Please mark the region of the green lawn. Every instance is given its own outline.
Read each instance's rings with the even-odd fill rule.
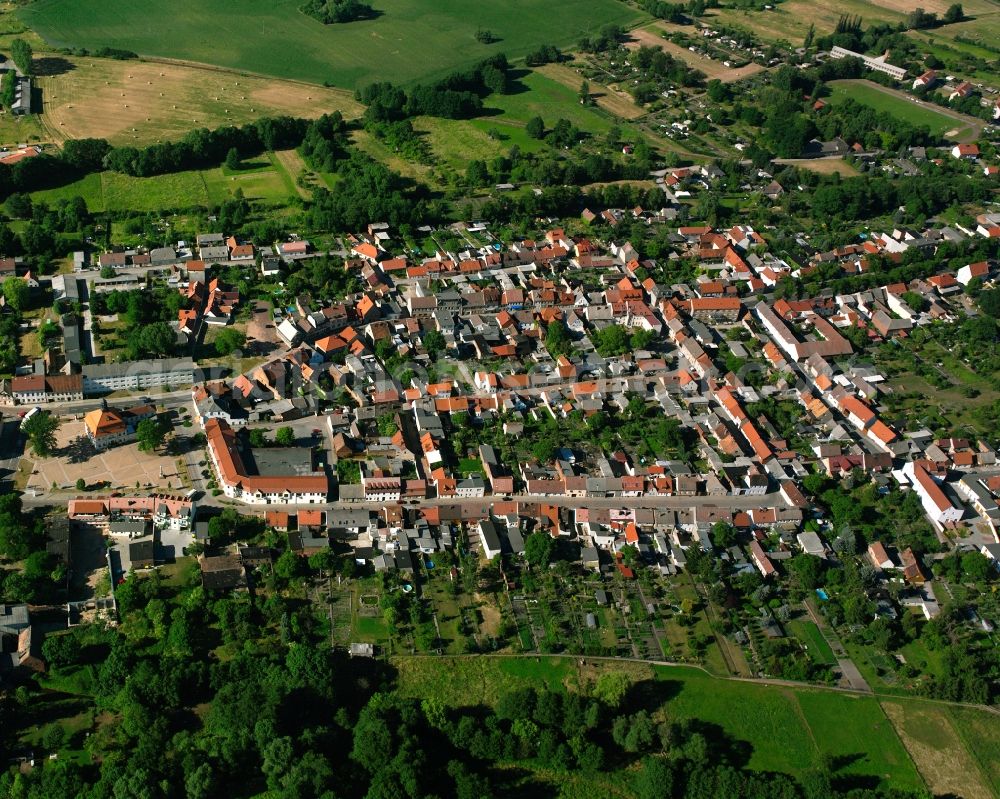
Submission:
[[[845,80],[830,82],[831,96],[827,99],[834,104],[849,98],[889,114],[913,125],[927,125],[933,136],[940,137],[950,131],[959,130],[958,134],[948,138],[963,138],[962,133],[969,133],[971,126],[939,112],[930,104],[926,102],[919,103],[881,90],[874,84],[864,81]]]
[[[832,665],[836,663],[836,658],[828,643],[815,623],[810,621],[796,621],[789,624],[791,630],[807,647],[810,655],[817,664],[824,665]]]
[[[352,88],[378,80],[408,83],[437,78],[501,51],[516,59],[544,44],[569,45],[611,23],[629,25],[649,18],[617,0],[562,0],[557,5],[541,0],[434,0],[374,0],[377,19],[326,26],[298,11],[302,0],[177,0],[171,4],[149,0],[39,0],[20,11],[21,19],[53,46],[97,48],[103,46],[128,49],[141,54],[202,62],[239,70]],[[500,40],[487,46],[474,38],[479,28],[491,31]]]

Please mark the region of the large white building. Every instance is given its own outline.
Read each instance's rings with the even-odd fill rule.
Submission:
[[[944,525],[959,522],[964,514],[964,509],[954,504],[947,496],[937,482],[924,467],[911,461],[905,464],[902,471],[909,481],[919,496],[926,514],[939,527]]]
[[[227,423],[218,419],[210,419],[205,422],[208,451],[221,488],[226,496],[251,504],[320,504],[326,502],[329,489],[329,483],[325,474],[319,472],[305,475],[295,474],[276,476],[267,476],[250,474],[241,456],[235,432]]]
[[[102,364],[92,364],[83,366],[83,392],[90,395],[123,390],[141,391],[160,387],[189,388],[194,382],[195,364],[191,358],[169,358],[164,359]]]

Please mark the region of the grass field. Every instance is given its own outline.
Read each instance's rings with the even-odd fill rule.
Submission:
[[[1000,745],[997,720],[996,716],[970,708],[954,707],[948,711],[953,726],[966,749],[979,768],[984,781],[995,796],[1000,796]]]
[[[817,35],[833,32],[840,15],[860,15],[866,25],[881,21],[896,23],[903,21],[906,14],[887,6],[895,5],[894,0],[885,0],[884,4],[878,4],[864,0],[785,0],[785,2],[775,3],[768,10],[754,11],[747,9],[725,8],[713,10],[711,18],[723,24],[732,25],[751,31],[767,41],[785,40],[797,46],[802,44],[810,25],[814,23]],[[930,12],[934,0],[929,3],[921,3]]]
[[[897,24],[904,22],[907,14],[919,5],[926,11],[942,15],[951,4],[951,0],[923,0],[917,4],[910,0],[784,0],[759,11],[742,8],[727,8],[713,9],[705,19],[751,31],[766,41],[786,41],[796,46],[801,45],[811,25],[815,25],[815,34],[820,35],[832,33],[841,15],[860,16],[865,27],[878,22]],[[1000,36],[1000,10],[994,0],[971,0],[962,3],[968,21],[940,27],[932,34],[948,41],[959,35],[994,45]]]
[[[965,709],[957,709],[959,713],[970,714],[957,723],[953,722],[952,709],[917,700],[897,701],[883,701],[882,706],[887,716],[891,719],[911,756],[918,765],[921,774],[934,794],[960,796],[964,799],[988,799],[995,795],[997,772],[997,719],[982,712]],[[987,764],[992,763],[992,789],[980,768],[979,756],[987,758]],[[980,751],[974,756],[969,750],[969,740],[976,740]]]
[[[88,58],[45,58],[40,65],[43,106],[42,121],[55,141],[71,138],[103,137],[115,144],[139,145],[180,138],[193,128],[212,128],[227,124],[242,124],[263,116],[287,115],[313,118],[339,109],[348,119],[358,116],[363,109],[348,92],[294,82],[236,75],[224,71],[173,64]]]
[[[420,116],[413,120],[414,129],[423,135],[435,158],[442,165],[463,173],[470,159],[488,160],[507,153],[515,144],[524,152],[534,152],[548,147],[544,143],[528,136],[524,129],[528,120],[537,115],[542,117],[548,129],[563,117],[590,136],[602,136],[615,124],[614,117],[595,108],[582,106],[578,100],[579,78],[569,79],[564,75],[556,75],[547,68],[533,71],[522,70],[518,78],[519,90],[512,94],[489,96],[483,116],[469,120],[454,120]],[[405,176],[435,184],[430,167],[403,160],[363,130],[353,133],[354,140],[359,147]],[[563,67],[571,75],[576,75],[570,69]],[[650,138],[650,143],[655,146],[657,142]],[[624,137],[630,138],[627,128]]]
[[[597,106],[616,116],[629,120],[643,116],[646,112],[641,106],[637,105],[631,96],[623,91],[610,89],[605,86],[591,84],[591,95]],[[537,72],[556,81],[574,92],[578,92],[583,79],[581,75],[570,66],[563,64],[548,64],[537,68]]]
[[[916,789],[924,785],[894,730],[875,699],[812,689],[796,689],[716,679],[695,668],[650,666],[641,663],[588,661],[583,666],[576,658],[460,658],[449,661],[444,668],[440,659],[394,658],[402,693],[422,697],[433,696],[450,705],[494,704],[505,691],[527,684],[558,690],[588,685],[605,669],[623,670],[638,684],[636,702],[652,712],[662,705],[668,718],[695,718],[720,728],[744,750],[750,768],[800,775],[817,765],[822,755],[830,756],[844,777],[879,777],[902,789]]]
[[[247,163],[244,168],[234,172],[223,167],[204,170],[193,170],[145,178],[135,178],[114,172],[92,173],[80,180],[58,188],[34,192],[31,197],[51,204],[58,200],[81,196],[91,211],[153,211],[205,207],[219,204],[240,189],[247,198],[274,204],[284,203],[300,195],[294,181],[298,171],[293,174],[289,171],[301,166],[296,153],[268,153]]]
[[[904,95],[865,80],[843,80],[830,82],[831,94],[828,101],[835,104],[849,98],[882,111],[914,125],[927,125],[932,135],[956,141],[967,141],[976,139],[983,123],[956,113],[948,114],[927,103],[918,103]]]
[[[649,18],[617,0],[562,0],[557,6],[542,0],[437,0],[433,4],[416,0],[376,0],[377,19],[327,26],[299,12],[300,0],[177,0],[171,4],[148,0],[39,0],[19,12],[22,20],[53,46],[118,47],[148,55],[217,65],[232,69],[352,88],[380,79],[408,83],[439,77],[499,51],[518,58],[542,44],[568,45],[610,23],[629,24]],[[487,45],[474,38],[478,29],[489,29],[500,41]]]

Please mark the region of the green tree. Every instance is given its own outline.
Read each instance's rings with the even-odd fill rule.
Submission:
[[[1000,318],[1000,288],[994,288],[980,292],[978,303],[981,310],[986,314],[994,318]],[[6,294],[6,282],[4,283]]]
[[[45,410],[34,414],[31,418],[24,421],[22,425],[22,430],[28,438],[34,454],[40,457],[47,457],[56,447],[56,432],[60,424],[60,419]]]
[[[944,14],[942,19],[945,24],[951,24],[962,21],[965,18],[963,6],[959,3],[954,3],[948,7]]]
[[[789,571],[795,576],[802,587],[811,590],[822,586],[825,573],[825,562],[820,558],[806,554],[799,554],[789,560],[788,565]]]
[[[296,438],[293,428],[289,427],[280,427],[275,434],[275,441],[279,446],[290,447],[295,445]]]
[[[446,342],[442,333],[436,330],[432,330],[423,335],[423,344],[427,352],[431,358],[436,360],[439,355],[444,352],[446,346]]]
[[[108,264],[100,268],[100,277],[103,279],[111,279],[116,276],[117,272],[114,266],[110,264]]]
[[[34,73],[33,49],[29,43],[20,38],[15,38],[10,45],[11,58],[19,70],[26,76],[32,76]]]
[[[303,565],[305,562],[290,550],[286,550],[277,560],[274,565],[274,575],[281,580],[287,582],[299,576],[303,573]]]
[[[528,136],[535,139],[541,139],[545,134],[545,125],[543,119],[539,116],[535,116],[528,120],[525,126],[525,131]]]
[[[533,566],[540,568],[548,565],[551,559],[554,547],[554,542],[552,538],[548,533],[542,532],[534,532],[525,539],[525,547],[524,556],[527,562]]]
[[[87,484],[85,479],[81,477],[77,479],[75,486],[78,491],[82,491],[86,490]]]
[[[553,358],[557,358],[561,355],[567,355],[571,349],[571,343],[567,327],[563,321],[559,320],[553,320],[548,325],[545,332],[545,346],[548,352]]]
[[[618,709],[625,697],[631,684],[628,677],[625,673],[617,671],[609,671],[601,674],[596,681],[593,692],[594,696],[612,709]]]
[[[62,668],[73,665],[79,662],[82,653],[82,649],[78,637],[72,633],[64,633],[60,634],[51,634],[47,635],[42,646],[42,654],[48,665],[57,668]]]
[[[217,354],[223,357],[231,355],[235,351],[242,349],[246,342],[246,337],[244,333],[232,327],[225,327],[218,335],[215,340],[214,344]]]
[[[140,450],[146,452],[151,452],[162,446],[168,431],[167,426],[156,417],[140,421],[136,429],[136,439]]]
[[[30,289],[26,281],[17,277],[11,276],[4,280],[2,288],[4,297],[11,308],[18,312],[22,311],[27,307],[30,296]]]
[[[225,167],[231,171],[237,171],[240,167],[241,161],[239,152],[236,147],[231,147],[228,151],[225,158]]]
[[[902,294],[903,300],[909,308],[916,312],[923,312],[928,306],[928,302],[922,294],[912,291],[907,291]]]
[[[611,357],[623,354],[629,350],[629,336],[627,331],[623,326],[616,324],[611,324],[601,330],[594,332],[591,337],[599,354],[605,357]]]

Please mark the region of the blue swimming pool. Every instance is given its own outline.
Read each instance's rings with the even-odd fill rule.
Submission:
[[[829,596],[824,589],[816,589],[816,593],[820,600],[825,601],[829,601]]]

